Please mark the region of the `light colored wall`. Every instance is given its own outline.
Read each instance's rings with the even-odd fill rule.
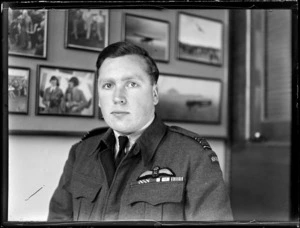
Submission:
[[[106,124],[97,118],[98,114],[96,109],[96,116],[92,118],[40,116],[35,116],[35,108],[37,69],[37,65],[46,65],[67,67],[94,70],[98,53],[95,52],[64,48],[65,18],[66,10],[62,9],[49,11],[48,36],[48,55],[47,60],[9,56],[9,65],[29,67],[31,71],[30,80],[31,80],[29,92],[30,97],[29,104],[29,113],[27,116],[17,115],[9,115],[9,129],[28,130],[87,131],[92,128],[104,126]],[[179,12],[187,12],[192,14],[220,20],[224,22],[224,63],[221,67],[178,60],[176,56],[177,34],[177,15],[179,10],[146,10],[129,9],[123,10],[110,10],[110,16],[109,43],[113,43],[122,39],[122,23],[124,14],[129,13],[164,20],[170,22],[170,59],[169,63],[164,63],[158,62],[158,67],[161,73],[172,73],[186,76],[205,77],[223,80],[222,103],[221,114],[222,112],[221,125],[210,125],[202,124],[178,123],[178,125],[185,127],[202,135],[209,135],[223,137],[227,137],[227,129],[228,73],[228,10],[181,10]],[[75,121],[76,127],[73,126]]]
[[[9,220],[36,221],[46,220],[49,200],[57,184],[70,147],[79,138],[75,137],[33,136],[28,135],[24,136],[9,135],[9,207],[8,216]],[[180,10],[180,11],[215,19],[223,21],[224,31],[224,64],[220,67],[178,60],[176,56],[177,18],[178,10],[153,10],[119,9],[110,11],[109,44],[121,40],[122,36],[122,18],[125,12],[165,20],[170,22],[170,62],[157,64],[161,72],[179,74],[185,76],[191,76],[221,79],[223,83],[221,113],[222,111],[221,125],[212,125],[189,123],[167,123],[171,125],[179,125],[202,135],[221,138],[218,140],[210,140],[211,145],[218,155],[226,180],[228,171],[228,166],[226,152],[226,142],[228,125],[227,120],[228,80],[228,10]],[[49,11],[48,36],[48,55],[46,60],[9,56],[9,65],[27,67],[31,69],[29,94],[30,94],[28,115],[9,115],[9,130],[86,131],[98,127],[105,126],[105,122],[99,119],[97,111],[94,118],[88,118],[48,116],[35,116],[35,106],[37,70],[37,64],[95,70],[95,63],[98,53],[73,49],[64,48],[65,9]],[[25,199],[42,187],[42,189],[29,199]]]
[[[8,221],[46,221],[48,212],[49,201],[57,185],[71,146],[81,138],[73,137],[37,136],[9,136],[9,174]],[[217,153],[222,171],[225,169],[225,146],[223,140],[209,140],[209,142],[212,147]],[[38,190],[37,194],[33,194]]]

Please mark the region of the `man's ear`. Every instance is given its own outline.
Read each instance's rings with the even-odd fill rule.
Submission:
[[[153,101],[154,105],[157,105],[159,101],[158,87],[157,84],[154,84],[153,87]]]

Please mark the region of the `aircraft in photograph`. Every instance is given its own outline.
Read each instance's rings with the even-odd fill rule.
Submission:
[[[169,98],[167,99],[170,101],[176,102],[178,104],[184,104],[190,110],[194,108],[198,108],[207,107],[212,105],[212,100],[208,98],[206,98],[200,95],[190,95],[182,94],[178,93],[175,89],[172,89],[168,91]]]
[[[145,43],[151,44],[154,40],[161,40],[162,38],[157,36],[149,35],[151,34],[141,33],[134,33],[134,35],[140,38],[140,42]]]
[[[204,33],[204,31],[198,23],[195,23],[196,27],[197,27],[198,31]]]
[[[187,99],[186,104],[190,110],[191,109],[194,107],[198,107],[198,108],[202,107],[206,107],[211,105],[212,103],[213,102],[209,99],[204,99],[206,98],[199,99],[199,96],[194,96],[192,96],[196,98],[197,97],[198,100],[194,99],[195,100],[190,99],[192,100],[188,100]]]

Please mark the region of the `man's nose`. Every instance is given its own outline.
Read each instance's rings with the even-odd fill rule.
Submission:
[[[127,102],[125,92],[125,88],[121,87],[116,87],[114,94],[113,101],[116,104],[126,104]]]

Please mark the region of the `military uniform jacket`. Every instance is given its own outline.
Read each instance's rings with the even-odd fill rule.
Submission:
[[[114,167],[113,156],[115,140],[112,129],[98,134],[94,132],[81,141],[72,146],[57,188],[51,198],[49,210],[48,221],[97,221],[120,220],[132,220],[181,221],[189,220],[200,221],[232,220],[232,214],[229,200],[216,154],[211,149],[207,142],[196,134],[178,127],[170,127],[165,125],[157,116],[152,124],[146,129],[116,169]]]

